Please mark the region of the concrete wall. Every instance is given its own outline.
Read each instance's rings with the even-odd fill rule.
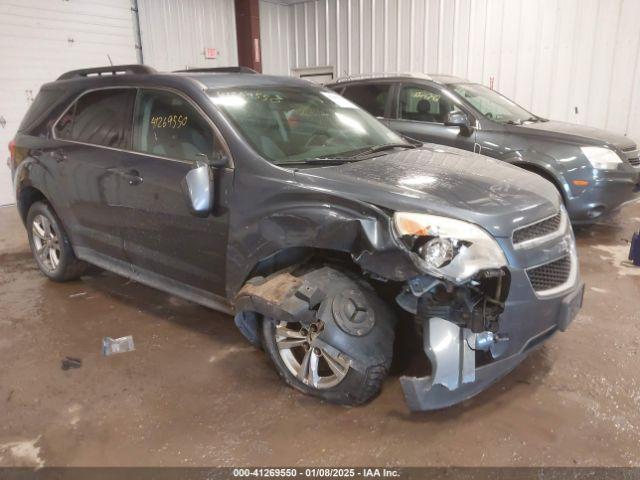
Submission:
[[[539,115],[608,129],[640,139],[640,0],[313,0],[286,6],[278,5],[276,0],[262,0],[261,9],[262,46],[265,72],[289,75],[292,68],[326,65],[334,66],[339,76],[373,72],[401,71],[435,73],[450,73],[489,85],[493,77],[494,88]]]

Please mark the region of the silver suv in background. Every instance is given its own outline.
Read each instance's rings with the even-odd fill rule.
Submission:
[[[328,86],[368,111],[392,129],[408,137],[425,142],[447,145],[483,154],[518,166],[542,176],[553,183],[560,192],[574,224],[592,223],[638,197],[640,189],[640,153],[636,143],[627,137],[580,125],[548,120],[529,112],[512,101],[487,87],[457,77],[440,75],[390,74],[374,74],[365,76],[344,78]]]

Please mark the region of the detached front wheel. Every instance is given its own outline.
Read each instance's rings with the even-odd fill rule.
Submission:
[[[291,386],[304,393],[333,403],[351,405],[363,404],[371,400],[379,393],[391,363],[395,323],[393,315],[386,305],[364,281],[355,280],[334,269],[325,267],[305,276],[305,287],[319,288],[324,294],[318,305],[309,305],[309,310],[313,310],[312,319],[293,321],[265,317],[262,323],[263,345],[281,377]]]

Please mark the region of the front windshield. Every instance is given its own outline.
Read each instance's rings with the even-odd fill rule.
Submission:
[[[372,147],[406,142],[356,105],[334,92],[309,88],[291,87],[244,87],[231,89],[208,91],[212,102],[222,110],[245,138],[261,156],[274,163],[285,164],[321,158],[348,156]]]
[[[500,94],[480,84],[453,84],[451,86],[456,93],[466,100],[478,110],[486,117],[492,120],[502,123],[516,124],[520,125],[526,122],[532,122],[539,121],[540,119]]]

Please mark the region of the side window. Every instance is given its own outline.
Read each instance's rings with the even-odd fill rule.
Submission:
[[[400,92],[399,105],[400,119],[434,123],[443,123],[447,112],[460,110],[453,101],[438,91],[427,87],[409,86],[404,86]]]
[[[390,84],[364,84],[360,85],[347,86],[342,95],[367,111],[372,115],[378,117],[384,117],[385,113],[385,108],[390,88]]]
[[[173,93],[159,90],[141,89],[134,122],[133,139],[133,150],[165,157],[183,160],[193,160],[202,159],[202,155],[211,158],[215,148],[221,148],[216,143],[214,133],[211,126],[189,102],[180,96]]]
[[[107,89],[90,92],[80,97],[63,115],[55,126],[55,133],[57,138],[71,140],[91,144],[119,148],[127,148],[130,129],[132,112],[135,95],[135,89]]]

